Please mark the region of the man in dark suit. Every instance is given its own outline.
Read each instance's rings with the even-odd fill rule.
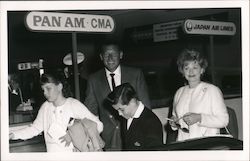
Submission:
[[[123,57],[123,53],[118,44],[111,43],[109,44],[104,44],[101,49],[100,57],[104,64],[105,68],[100,70],[93,74],[89,77],[87,85],[86,96],[84,104],[88,107],[91,112],[98,116],[104,125],[104,129],[101,135],[105,142],[104,150],[109,151],[121,150],[122,146],[120,132],[120,121],[117,119],[115,111],[105,100],[108,94],[113,90],[113,86],[115,86],[128,82],[134,87],[138,94],[138,98],[148,107],[150,108],[150,102],[147,90],[147,87],[142,71],[138,69],[124,66],[120,65],[120,61]]]
[[[125,83],[116,87],[113,92],[108,95],[107,99],[110,103],[114,109],[118,111],[119,115],[123,117],[122,129],[124,148],[124,150],[155,150],[155,147],[163,145],[163,136],[162,127],[161,123],[159,119],[150,109],[146,108],[142,102],[138,100],[137,94],[132,86],[128,83]]]

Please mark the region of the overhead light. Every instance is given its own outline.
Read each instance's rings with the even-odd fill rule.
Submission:
[[[72,54],[70,53],[66,55],[63,59],[63,63],[66,65],[72,65]],[[85,57],[83,53],[79,52],[77,52],[77,64],[79,64],[84,61]]]

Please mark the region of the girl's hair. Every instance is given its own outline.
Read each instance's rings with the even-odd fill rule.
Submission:
[[[119,101],[120,100],[121,100],[121,104],[124,105],[128,105],[130,101],[130,100],[134,98],[138,100],[138,98],[136,92],[132,86],[128,83],[123,83],[125,84],[122,84],[114,88],[113,92],[112,92],[108,95],[107,100],[113,105],[117,104]]]
[[[186,61],[197,61],[201,67],[202,68],[203,68],[205,72],[206,67],[207,69],[208,63],[207,61],[201,53],[193,49],[184,49],[178,57],[177,59],[177,63],[179,72],[183,74],[183,69]]]
[[[72,94],[70,86],[63,72],[58,70],[54,70],[56,71],[48,71],[41,76],[40,80],[40,84],[43,85],[47,83],[53,83],[57,85],[61,83],[63,85],[62,92],[62,93],[65,98],[73,96],[72,95]]]

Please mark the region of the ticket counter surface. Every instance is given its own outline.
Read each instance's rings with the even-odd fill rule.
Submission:
[[[181,151],[200,150],[243,150],[243,141],[231,137],[221,136],[215,136],[213,137],[205,137],[194,139],[190,139],[185,141],[175,142],[165,145],[164,145],[160,147],[157,147],[151,148],[158,151]]]
[[[26,140],[20,140],[22,139],[16,140],[10,140],[9,143],[9,149],[10,153],[29,152],[46,152],[46,148],[44,140],[43,133],[42,133],[37,136],[33,138]],[[23,123],[19,123],[11,124],[10,127],[10,131],[16,130],[19,129],[24,128],[30,125],[33,122],[27,122]]]
[[[15,152],[46,152],[46,148],[45,146],[43,134],[41,134],[33,138],[26,140],[10,140],[9,143],[9,147],[10,153]],[[32,110],[28,111],[11,111],[9,117],[9,130],[10,132],[14,130],[20,129],[28,126],[33,122],[36,117],[38,111],[36,110]]]

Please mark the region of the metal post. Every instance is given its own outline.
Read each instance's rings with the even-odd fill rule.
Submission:
[[[76,32],[73,32],[72,35],[72,46],[73,50],[72,55],[72,62],[74,69],[74,76],[75,92],[75,98],[79,100],[80,100],[79,82],[79,76],[77,60],[77,37]]]
[[[211,83],[216,84],[215,77],[215,72],[216,74],[215,69],[214,65],[215,67],[214,62],[214,36],[210,35],[212,36],[209,36],[210,48],[210,62],[211,76]]]

